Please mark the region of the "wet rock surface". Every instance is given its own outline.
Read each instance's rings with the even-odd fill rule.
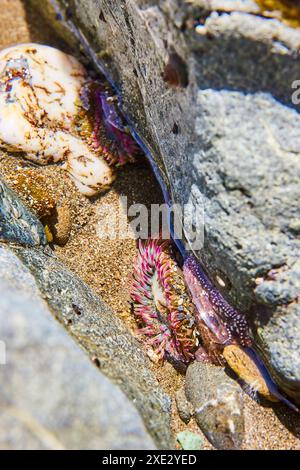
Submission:
[[[236,382],[226,375],[223,368],[199,362],[195,362],[188,367],[186,378],[185,391],[187,398],[194,408],[194,415],[198,425],[207,438],[213,445],[216,449],[240,449],[244,438],[244,418],[242,392],[239,386]]]
[[[123,99],[123,108],[138,132],[148,145],[170,183],[174,200],[189,207],[189,218],[193,223],[204,210],[205,233],[203,249],[196,250],[213,280],[217,275],[225,282],[224,294],[234,304],[248,313],[256,336],[269,366],[278,383],[293,397],[300,400],[300,340],[298,299],[300,284],[297,262],[299,251],[299,220],[300,132],[298,108],[292,101],[292,82],[299,79],[299,56],[300,32],[276,20],[261,16],[255,2],[225,2],[194,1],[187,5],[175,0],[147,2],[137,0],[132,2],[104,0],[97,2],[86,0],[82,2],[70,2],[67,14],[67,24],[88,48],[92,59],[105,70],[116,84]],[[192,229],[186,232],[190,240],[193,236]],[[64,21],[56,22],[61,29]],[[63,2],[51,2],[59,7]]]
[[[1,386],[0,397],[0,448],[5,449],[143,449],[155,448],[153,441],[145,429],[138,412],[118,387],[114,385],[93,365],[65,331],[52,317],[47,304],[42,298],[33,277],[13,252],[0,245],[0,302],[1,344],[5,344],[6,362],[4,356],[0,368]]]

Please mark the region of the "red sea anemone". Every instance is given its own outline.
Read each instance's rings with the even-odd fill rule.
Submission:
[[[115,98],[112,92],[104,82],[94,80],[87,83],[81,91],[81,104],[85,112],[82,114],[85,119],[81,125],[84,133],[89,137],[90,143],[94,150],[101,153],[109,165],[120,166],[135,161],[135,156],[141,151],[128,130],[118,110],[118,106]]]
[[[134,269],[131,290],[131,296],[134,306],[134,313],[140,325],[139,333],[148,337],[147,342],[155,351],[160,360],[169,357],[181,362],[187,363],[193,359],[198,346],[198,337],[193,314],[193,306],[188,295],[182,273],[174,258],[171,242],[157,239],[150,239],[145,242],[139,241],[139,251]]]
[[[140,325],[140,333],[148,337],[147,342],[153,348],[160,359],[167,358],[187,363],[193,359],[211,362],[218,365],[222,365],[226,362],[223,355],[223,348],[230,344],[239,344],[244,347],[251,345],[248,326],[245,317],[230,306],[206,276],[194,256],[190,254],[184,257],[183,271],[179,268],[174,257],[174,249],[171,241],[165,241],[158,239],[150,239],[145,242],[139,241],[139,251],[133,274],[133,279],[131,289],[131,296],[134,306],[134,313]]]

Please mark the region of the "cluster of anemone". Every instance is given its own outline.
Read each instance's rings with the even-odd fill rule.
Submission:
[[[140,325],[140,334],[147,336],[147,344],[153,347],[160,359],[171,357],[186,362],[196,359],[205,360],[218,364],[224,364],[223,350],[228,345],[235,344],[245,347],[251,344],[248,325],[244,316],[229,305],[205,274],[193,255],[188,255],[184,261],[182,271],[176,263],[171,242],[158,239],[150,239],[145,242],[140,241],[137,258],[134,269],[131,290],[131,297],[133,301],[135,315]]]
[[[248,325],[244,316],[229,305],[204,272],[196,258],[192,254],[185,256],[182,270],[177,266],[171,241],[158,239],[139,240],[138,253],[133,273],[131,287],[131,296],[134,314],[139,325],[139,334],[146,338],[147,347],[154,351],[155,357],[158,361],[170,360],[175,366],[178,362],[186,364],[194,360],[209,362],[218,365],[228,365],[237,376],[244,389],[254,398],[261,396],[271,401],[282,401],[295,411],[299,412],[298,408],[286,397],[282,394],[270,376],[256,351],[251,346],[251,340]],[[150,357],[154,358],[148,349]]]

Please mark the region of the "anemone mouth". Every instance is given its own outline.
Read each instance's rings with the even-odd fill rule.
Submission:
[[[156,308],[158,312],[161,316],[162,322],[166,323],[166,318],[165,318],[167,303],[167,299],[162,285],[160,281],[160,279],[156,270],[154,270],[152,281],[152,290],[153,300]]]
[[[131,289],[131,296],[134,306],[133,310],[140,327],[139,333],[147,337],[147,344],[151,346],[161,361],[167,356],[186,363],[193,359],[198,345],[198,335],[196,330],[192,311],[193,307],[186,289],[183,277],[174,259],[171,242],[158,239],[150,239],[145,242],[140,241],[138,254],[133,274],[133,279]]]

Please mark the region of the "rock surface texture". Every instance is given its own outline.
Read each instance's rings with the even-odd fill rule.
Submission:
[[[244,438],[244,418],[242,392],[237,382],[227,376],[222,368],[207,364],[196,362],[189,366],[187,371],[185,389],[186,397],[193,406],[195,418],[197,423],[210,442],[218,449],[240,449]]]
[[[77,35],[95,63],[99,65],[116,85],[122,98],[124,111],[140,136],[147,144],[169,181],[175,201],[189,206],[188,219],[195,222],[204,209],[204,245],[196,251],[213,280],[220,277],[225,285],[224,294],[233,303],[247,313],[272,374],[287,393],[300,401],[300,313],[298,300],[300,283],[299,257],[300,212],[299,208],[300,188],[300,127],[299,108],[292,98],[294,81],[299,79],[299,56],[300,32],[275,19],[263,17],[255,1],[212,2],[197,0],[184,1],[174,0],[119,0],[51,1],[57,7],[55,16],[43,5],[43,12],[61,29],[65,25]],[[192,240],[192,230],[187,230],[187,237]]]
[[[160,388],[149,370],[142,350],[123,324],[113,313],[82,281],[68,271],[52,256],[39,249],[15,247],[10,249],[0,245],[1,269],[1,345],[5,344],[7,364],[1,366],[0,374],[6,386],[0,395],[2,429],[12,424],[12,445],[33,448],[61,446],[67,448],[148,448],[155,445],[144,429],[139,415],[122,392],[105,378],[102,372],[121,388],[138,409],[158,447],[163,448],[173,447],[169,427],[170,400]],[[89,355],[91,360],[101,372],[97,371],[62,329],[51,318],[51,313],[63,324],[74,338]],[[3,433],[0,446],[9,447],[9,434]],[[47,345],[42,340],[47,337]]]
[[[42,298],[33,276],[12,251],[0,246],[0,310],[1,336],[2,352],[0,370],[1,382],[3,386],[0,393],[0,421],[1,425],[0,440],[0,449],[7,449],[144,449],[155,448],[153,441],[146,431],[137,411],[124,394],[88,361],[84,354],[68,335],[52,317],[47,304]]]

